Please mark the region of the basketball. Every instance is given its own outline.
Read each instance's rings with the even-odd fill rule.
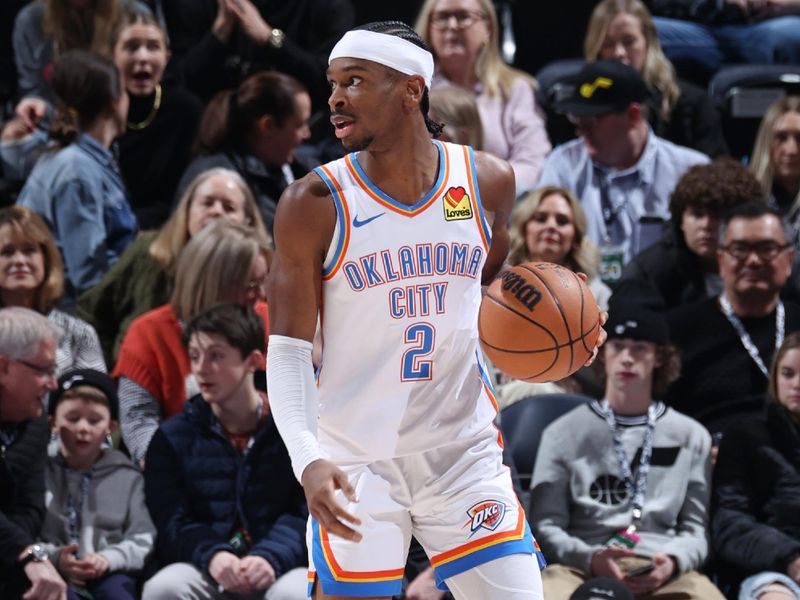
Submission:
[[[481,345],[486,355],[496,367],[511,378],[532,382],[558,381],[575,372],[590,358],[600,332],[598,307],[593,295],[584,281],[568,268],[545,262],[529,262],[512,267],[491,283],[482,301],[479,314],[479,334]]]

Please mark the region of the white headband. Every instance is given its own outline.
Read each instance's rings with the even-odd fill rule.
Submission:
[[[408,41],[396,36],[363,30],[353,30],[347,32],[334,47],[329,57],[329,64],[333,59],[344,57],[363,59],[378,63],[396,70],[407,75],[418,75],[423,77],[426,85],[430,88],[434,67],[434,61],[431,53]]]

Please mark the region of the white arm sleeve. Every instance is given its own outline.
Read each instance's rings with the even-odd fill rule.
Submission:
[[[322,458],[317,437],[318,397],[312,362],[312,343],[301,339],[277,335],[270,335],[267,356],[267,372],[269,404],[276,424],[289,453],[296,478],[300,481],[303,471],[311,462]]]

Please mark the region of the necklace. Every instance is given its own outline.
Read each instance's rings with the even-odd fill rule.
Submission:
[[[127,128],[131,130],[138,131],[144,129],[152,123],[160,107],[162,96],[162,89],[160,84],[156,84],[154,101],[150,112],[144,120],[137,123],[126,122]]]

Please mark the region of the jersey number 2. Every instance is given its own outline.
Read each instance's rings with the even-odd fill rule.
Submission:
[[[435,337],[435,330],[431,324],[423,322],[410,325],[404,332],[404,344],[413,344],[403,353],[401,369],[401,381],[409,381],[430,380],[432,376],[432,360],[421,360],[433,352]]]

